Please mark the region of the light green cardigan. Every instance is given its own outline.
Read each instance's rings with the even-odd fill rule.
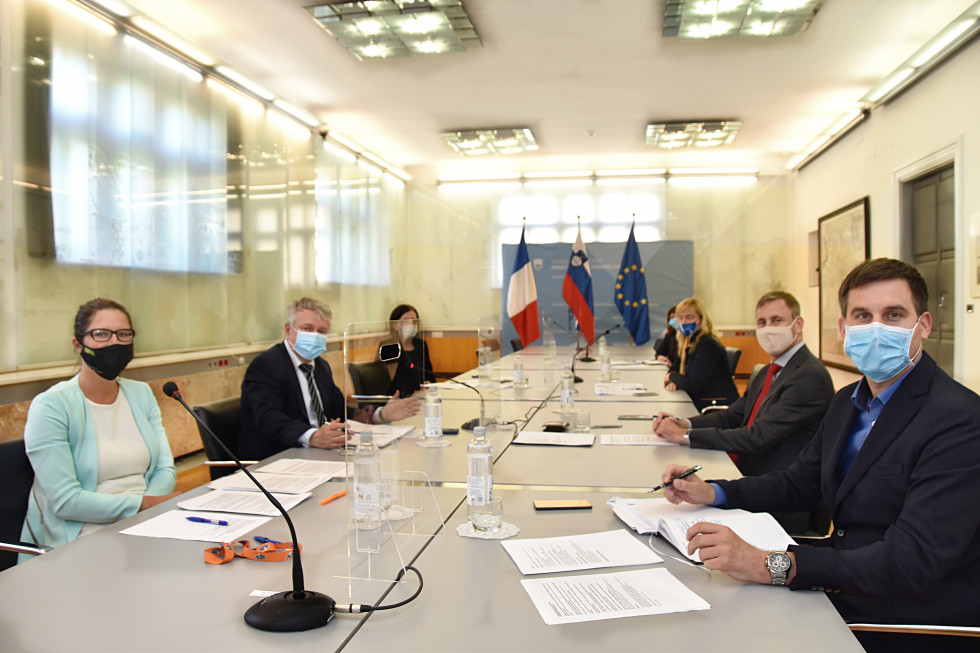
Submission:
[[[98,493],[94,491],[98,481],[98,443],[77,376],[58,384],[37,396],[30,405],[24,436],[27,454],[35,471],[35,479],[28,505],[27,517],[22,533],[22,541],[34,542],[29,526],[41,545],[56,547],[76,539],[85,523],[113,523],[138,512],[142,499],[142,495]],[[148,496],[172,493],[176,483],[176,474],[171,451],[162,423],[159,407],[150,387],[146,383],[120,378],[118,383],[131,408],[137,426],[149,450],[150,462],[145,475]],[[21,555],[21,561],[30,557]]]

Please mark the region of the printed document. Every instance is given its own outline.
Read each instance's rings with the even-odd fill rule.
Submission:
[[[521,582],[546,624],[551,625],[709,609],[710,605],[686,587],[664,568],[599,574],[535,579],[522,579]]]
[[[591,433],[576,433],[521,431],[518,435],[511,443],[516,444],[550,445],[559,446],[592,446],[594,443],[595,435]]]
[[[233,542],[269,521],[270,517],[208,512],[192,512],[181,510],[172,510],[119,532],[123,534],[139,536],[210,542]],[[193,522],[186,519],[191,516],[197,516],[201,518],[228,521],[227,526]]]
[[[334,461],[282,458],[260,466],[249,471],[260,471],[264,473],[311,475],[317,476],[322,475],[328,475],[332,478],[334,477],[343,478],[347,476],[347,463],[343,461]]]
[[[611,567],[653,564],[664,561],[649,548],[623,528],[611,531],[579,535],[545,538],[533,538],[501,541],[502,545],[518,567],[523,575],[593,569]]]
[[[348,446],[356,447],[360,441],[359,432],[364,431],[370,431],[372,434],[372,439],[374,443],[378,448],[382,448],[388,445],[411,432],[415,426],[407,425],[385,424],[368,424],[359,422],[352,420],[348,420],[348,424],[350,428],[348,435]]]
[[[701,562],[697,551],[692,555],[688,554],[687,531],[694,523],[707,522],[727,526],[748,543],[754,547],[769,551],[784,550],[795,543],[775,519],[767,513],[753,513],[738,509],[724,509],[708,506],[699,506],[687,504],[675,505],[663,498],[645,499],[627,499],[615,497],[607,502],[619,518],[640,534],[654,533],[661,535],[692,561]]]
[[[606,395],[611,396],[633,396],[639,392],[646,392],[646,385],[639,383],[613,382],[598,382],[594,384],[594,391],[595,395],[600,396]]]
[[[281,515],[278,511],[263,493],[252,491],[238,491],[212,490],[211,492],[177,502],[178,506],[186,510],[197,510],[245,514],[264,515],[272,517]],[[311,493],[293,494],[279,494],[273,493],[273,495],[287,511],[311,496]]]
[[[289,474],[279,474],[257,471],[252,473],[257,480],[269,491],[275,493],[303,494],[308,492],[331,479],[332,475],[327,474],[315,475]],[[239,471],[235,474],[219,478],[210,483],[209,487],[213,489],[236,490],[259,492],[258,488],[243,472]]]

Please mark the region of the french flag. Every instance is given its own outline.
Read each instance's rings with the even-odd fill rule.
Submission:
[[[532,342],[540,337],[539,314],[538,310],[536,286],[534,281],[532,265],[528,253],[523,230],[508,288],[507,301],[507,310],[508,316],[514,325],[523,346],[527,346]]]
[[[567,271],[563,281],[562,295],[578,321],[579,328],[590,345],[594,340],[594,313],[591,271],[587,252],[581,234],[581,228],[579,224],[577,237],[573,247]]]

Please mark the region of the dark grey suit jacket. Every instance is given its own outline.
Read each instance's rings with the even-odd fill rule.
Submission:
[[[797,574],[790,588],[826,591],[846,621],[966,625],[980,626],[980,513],[976,506],[980,493],[980,397],[943,373],[929,355],[925,354],[890,398],[844,479],[839,474],[840,459],[858,411],[851,401],[855,383],[837,392],[815,437],[789,468],[759,476],[719,482],[728,495],[728,506],[755,511],[787,511],[809,509],[822,497],[832,512],[835,531],[824,547],[790,547],[796,554]]]
[[[763,386],[768,365],[756,375],[745,394],[724,411],[717,411],[691,418],[692,430],[689,437],[691,448],[717,449],[739,454],[738,466],[742,474],[754,476],[789,466],[814,435],[834,394],[832,381],[825,367],[804,345],[791,358],[775,380],[751,427],[745,425]]]
[[[239,453],[242,458],[260,460],[297,445],[299,437],[311,427],[298,378],[285,344],[280,342],[254,359],[246,370],[241,387],[241,429],[239,439]],[[320,393],[327,419],[346,419],[346,405],[342,391],[334,383],[329,365],[320,357],[314,359],[314,377]]]

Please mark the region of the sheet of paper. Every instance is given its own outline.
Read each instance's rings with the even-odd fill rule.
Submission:
[[[534,579],[522,579],[521,582],[546,624],[551,625],[709,609],[710,605],[675,578],[668,570],[660,568],[600,574]]]
[[[414,427],[410,425],[382,424],[366,424],[349,419],[348,423],[351,428],[348,441],[350,446],[357,446],[360,441],[359,432],[364,431],[371,431],[372,435],[372,440],[377,447],[382,448],[413,431]]]
[[[331,479],[331,475],[276,474],[257,471],[252,473],[269,492],[278,493],[298,494],[308,492]],[[260,492],[253,483],[242,471],[237,473],[214,480],[209,485],[210,489],[238,490]]]
[[[177,502],[178,506],[186,510],[221,512],[258,515],[264,515],[272,517],[281,515],[262,492],[244,491],[211,490],[211,492]],[[273,493],[273,495],[287,511],[312,495],[310,493],[294,494],[279,494]]]
[[[172,510],[124,530],[119,533],[137,536],[213,542],[231,542],[241,538],[247,533],[270,521],[271,517],[257,516],[247,516],[238,514],[207,512],[198,513],[182,510]],[[222,526],[193,522],[186,519],[191,516],[197,516],[207,519],[215,519],[227,521],[229,526]]]
[[[259,471],[264,473],[281,474],[318,475],[327,475],[338,478],[343,478],[347,476],[346,461],[332,461],[282,458],[250,470],[254,472]]]
[[[662,446],[678,446],[671,442],[651,433],[646,434],[610,433],[605,433],[600,435],[600,444],[605,445]]]
[[[512,442],[516,444],[551,445],[560,446],[593,446],[596,434],[588,433],[576,433],[521,431],[518,435]]]
[[[646,392],[646,385],[639,383],[611,382],[598,382],[594,384],[594,393],[598,396],[632,396],[636,393],[641,392]]]
[[[667,366],[663,363],[655,360],[637,360],[615,359],[611,359],[611,366],[622,368],[642,368],[656,366]]]
[[[609,567],[654,564],[664,561],[646,545],[623,528],[610,531],[588,534],[558,537],[505,540],[501,543],[523,575],[593,569]]]

